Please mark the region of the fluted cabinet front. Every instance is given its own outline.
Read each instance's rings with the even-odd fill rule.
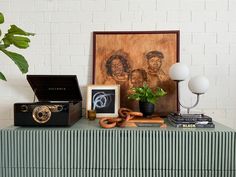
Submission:
[[[236,134],[233,130],[224,132],[201,130],[203,131],[180,131],[156,129],[145,130],[133,129],[112,129],[114,130],[92,129],[31,129],[20,129],[12,130],[4,129],[0,131],[0,176],[5,177],[76,177],[80,176],[89,177],[102,177],[106,176],[125,177],[147,177],[156,176],[177,177],[182,176],[191,177],[209,176],[216,177],[236,177]]]

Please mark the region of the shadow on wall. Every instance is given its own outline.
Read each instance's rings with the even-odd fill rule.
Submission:
[[[23,78],[16,78],[8,79],[8,82],[6,83],[6,87],[8,94],[9,98],[10,98],[16,102],[33,102],[34,93],[33,92],[30,86],[25,77],[21,77]]]

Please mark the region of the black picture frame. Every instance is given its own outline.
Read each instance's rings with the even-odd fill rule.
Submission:
[[[118,85],[89,85],[87,88],[87,111],[90,110],[96,110],[96,116],[99,117],[117,117],[118,115],[118,110],[120,107],[120,86]]]

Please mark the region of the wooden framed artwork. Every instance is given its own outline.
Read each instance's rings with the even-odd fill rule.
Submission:
[[[96,110],[96,117],[117,117],[118,115],[118,110],[120,107],[120,86],[118,85],[89,85],[87,89],[87,111],[90,110]]]
[[[107,85],[116,84],[120,85],[120,101],[121,107],[126,107],[135,111],[139,110],[137,101],[128,100],[129,88],[141,86],[145,83],[154,90],[158,87],[162,88],[167,92],[167,96],[160,98],[155,107],[155,112],[157,115],[164,116],[171,112],[175,112],[179,110],[178,99],[178,90],[176,83],[169,78],[168,72],[171,65],[179,61],[179,31],[160,31],[122,32],[111,32],[93,32],[93,83]]]

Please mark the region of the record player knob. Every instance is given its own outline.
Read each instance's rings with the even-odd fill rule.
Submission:
[[[41,124],[43,124],[49,121],[51,117],[51,113],[50,109],[46,106],[42,106],[44,105],[35,107],[32,113],[33,119],[37,122]]]
[[[43,115],[43,113],[41,112],[40,113],[39,111],[38,116],[40,119]]]

